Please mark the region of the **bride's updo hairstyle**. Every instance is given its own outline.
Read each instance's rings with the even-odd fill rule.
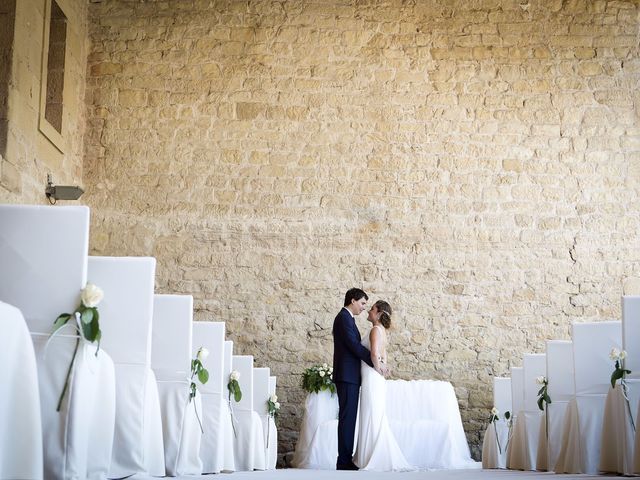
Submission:
[[[387,302],[382,300],[378,300],[374,305],[377,309],[377,310],[380,315],[380,321],[382,325],[385,329],[389,329],[391,325],[391,319],[392,311],[391,306]]]

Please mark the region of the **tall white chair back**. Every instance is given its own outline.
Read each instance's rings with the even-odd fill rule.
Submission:
[[[203,473],[218,473],[224,470],[224,454],[225,440],[233,441],[225,435],[225,425],[229,420],[229,415],[226,403],[226,385],[223,381],[224,361],[224,346],[225,326],[224,322],[207,322],[202,321],[193,323],[193,336],[192,355],[194,359],[200,347],[208,348],[209,356],[203,363],[209,374],[209,379],[207,383],[199,386],[203,409],[202,418],[204,431],[200,449],[200,457],[203,463]]]
[[[541,425],[541,420],[543,413],[537,406],[538,392],[541,387],[537,382],[537,378],[542,377],[546,377],[546,354],[526,354],[523,358],[524,398],[525,405],[524,406],[526,422],[526,438],[530,469],[534,471],[537,467],[537,454]]]
[[[569,404],[567,408],[561,449],[555,467],[556,473],[577,473],[596,474],[599,470],[601,446],[602,428],[607,392],[610,388],[610,377],[612,369],[612,362],[608,355],[613,347],[620,349],[622,344],[622,329],[621,322],[572,323],[573,359],[576,396]]]
[[[524,385],[524,367],[511,367],[511,381],[513,412],[513,432],[507,450],[507,460],[506,465],[508,469],[523,470],[529,470],[531,467],[529,460],[526,432],[526,413]]]
[[[565,414],[569,401],[575,397],[573,358],[573,346],[571,341],[559,340],[551,340],[546,342],[546,350],[548,393],[553,402],[547,406],[548,412],[548,467],[550,471],[554,470],[556,461],[560,452]]]
[[[234,355],[232,359],[233,370],[237,371],[240,375],[239,382],[242,392],[242,399],[238,402],[233,404],[234,414],[237,421],[237,431],[235,457],[237,469],[241,471],[264,470],[266,466],[265,457],[265,449],[262,422],[259,416],[254,409],[254,381],[253,356],[243,355]]]
[[[624,367],[632,371],[626,378],[633,379],[640,379],[640,296],[622,296],[622,330],[623,334],[622,343],[623,349],[627,351],[627,356]]]
[[[111,458],[115,417],[115,377],[112,359],[103,349],[96,353],[97,346],[81,342],[75,355],[77,336],[72,319],[52,340],[48,341],[54,321],[60,313],[72,313],[80,303],[81,291],[86,286],[89,228],[89,209],[83,206],[59,207],[24,205],[0,205],[0,266],[2,273],[0,280],[0,300],[16,307],[22,312],[32,337],[38,368],[38,378],[42,418],[44,478],[49,478],[106,476]],[[58,401],[65,384],[66,373],[73,358],[74,367],[67,392],[58,412]]]
[[[504,420],[504,414],[508,411],[513,415],[512,400],[511,377],[494,377],[493,382],[493,404],[500,412],[499,417]]]
[[[277,428],[274,419],[270,417],[269,420],[269,440],[267,445],[266,462],[266,470],[275,469],[277,464],[278,450],[278,437]],[[276,395],[276,376],[269,376],[269,396]]]
[[[516,416],[525,409],[524,394],[524,372],[523,367],[511,367],[511,384],[513,415]]]
[[[156,379],[151,367],[151,343],[156,259],[149,257],[103,257],[91,256],[88,261],[88,277],[91,282],[101,287],[104,292],[104,298],[99,307],[103,335],[101,345],[114,359],[116,376],[116,424],[113,453],[109,475],[115,479],[137,474],[146,474],[163,476],[165,472],[161,414]]]
[[[189,400],[192,341],[193,298],[188,295],[156,295],[154,297],[152,365],[157,378],[163,422],[163,434],[165,458],[165,466],[168,476],[197,475],[202,474],[202,463],[199,456],[201,440],[201,427],[202,409],[200,395]]]

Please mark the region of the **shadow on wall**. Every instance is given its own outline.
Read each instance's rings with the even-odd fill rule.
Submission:
[[[6,157],[6,153],[8,129],[8,91],[11,72],[15,17],[16,4],[16,0],[5,0],[0,3],[0,158]]]

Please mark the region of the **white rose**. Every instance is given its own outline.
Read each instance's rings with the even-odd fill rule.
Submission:
[[[200,347],[197,354],[197,358],[200,362],[204,362],[207,358],[209,356],[209,352],[207,348],[203,347]]]
[[[619,359],[622,360],[624,360],[626,358],[627,354],[628,353],[624,350],[622,350],[619,355]]]
[[[276,410],[280,409],[280,404],[279,402],[275,402],[275,406],[274,404]]]
[[[230,375],[230,379],[233,380],[238,381],[240,377],[240,373],[239,372],[234,370],[235,371],[232,371]]]
[[[324,377],[325,375],[325,373],[322,369],[319,373],[319,374],[320,377]]]
[[[495,407],[493,407],[491,411],[491,413],[493,416],[497,416],[499,414],[499,410]]]
[[[321,366],[325,369],[329,368],[327,367],[329,366],[325,363]]]
[[[275,404],[276,402],[277,404],[278,399],[277,394],[276,396],[275,394],[270,397],[270,401]]]
[[[540,385],[542,385],[544,384],[546,380],[544,376],[538,376],[536,379],[536,383]]]
[[[81,300],[84,306],[88,308],[92,308],[97,306],[102,300],[104,296],[103,292],[100,288],[93,284],[87,283],[81,294]]]
[[[612,348],[609,355],[610,359],[615,361],[620,359],[620,355],[621,353],[616,347]]]

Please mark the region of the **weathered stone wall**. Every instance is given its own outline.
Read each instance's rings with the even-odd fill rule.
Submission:
[[[396,308],[390,350],[396,377],[451,380],[456,389],[468,437],[476,456],[491,403],[491,378],[521,364],[521,352],[542,352],[545,338],[567,338],[570,322],[618,318],[622,293],[640,291],[640,157],[638,30],[638,1],[517,0],[377,1],[211,1],[183,0],[146,2],[110,0],[89,5],[90,41],[87,94],[88,120],[84,167],[87,203],[92,207],[92,253],[158,257],[157,291],[194,294],[197,320],[224,320],[237,350],[276,373],[283,406],[280,452],[293,450],[304,403],[299,374],[314,362],[331,362],[331,323],[349,286],[362,286],[374,299],[385,298]]]
[[[0,32],[0,40],[8,40],[11,44],[3,44],[1,59],[6,62],[0,68],[0,129],[0,203],[43,203],[47,201],[44,193],[48,173],[52,174],[54,182],[58,184],[80,184],[82,177],[83,134],[86,122],[84,101],[86,77],[87,39],[87,2],[83,0],[57,0],[68,20],[66,45],[63,125],[64,137],[58,148],[42,133],[39,126],[43,52],[46,0],[21,0],[8,2],[0,8],[1,24],[13,30]]]

